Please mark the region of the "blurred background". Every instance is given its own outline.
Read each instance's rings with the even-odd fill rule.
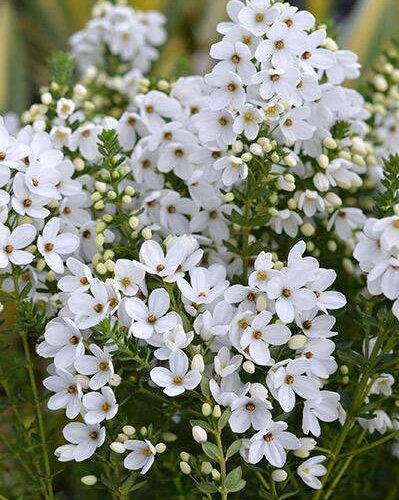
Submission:
[[[0,112],[11,111],[20,113],[34,101],[38,87],[47,81],[47,59],[54,51],[67,49],[69,35],[83,27],[90,17],[90,11],[96,0],[0,0]],[[207,70],[209,45],[217,39],[216,24],[225,17],[225,6],[228,0],[128,0],[130,4],[139,9],[159,9],[167,16],[169,37],[161,58],[154,69],[154,74],[164,77],[172,75],[178,66],[184,73],[203,72]],[[340,46],[356,51],[367,70],[384,41],[397,34],[397,26],[399,18],[399,0],[292,0],[291,3],[313,12],[320,21],[334,21]]]

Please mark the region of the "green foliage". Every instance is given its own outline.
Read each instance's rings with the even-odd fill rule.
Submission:
[[[384,161],[383,178],[381,182],[384,188],[383,193],[379,195],[376,202],[376,206],[380,216],[385,217],[390,216],[394,214],[394,206],[399,203],[399,155],[392,155]]]
[[[61,87],[69,87],[72,85],[74,68],[74,60],[67,52],[59,51],[54,54],[49,60],[51,79],[51,81],[56,83]]]

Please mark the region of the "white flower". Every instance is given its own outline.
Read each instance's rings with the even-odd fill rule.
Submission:
[[[306,361],[307,365],[306,373],[311,376],[327,379],[331,374],[335,372],[337,368],[337,364],[332,356],[335,348],[335,343],[328,339],[316,339],[308,341],[300,350],[303,360]]]
[[[215,299],[223,294],[229,283],[225,278],[225,269],[221,266],[215,265],[208,268],[197,267],[190,271],[190,277],[191,285],[184,279],[177,280],[177,284],[181,292],[186,299],[197,305],[212,303]]]
[[[202,111],[195,116],[195,120],[194,122],[198,130],[200,140],[207,143],[216,141],[219,146],[223,147],[227,145],[231,145],[235,142],[237,135],[233,130],[234,116],[230,111],[224,109],[219,111],[207,110]]]
[[[255,53],[255,57],[259,62],[264,63],[271,61],[272,65],[277,68],[286,68],[293,65],[294,57],[303,52],[307,38],[300,32],[292,32],[285,23],[275,22],[267,31],[267,40],[263,40],[259,45]]]
[[[327,457],[321,455],[310,458],[301,464],[297,469],[298,474],[308,487],[315,489],[321,489],[322,485],[318,477],[322,476],[326,473],[327,469],[321,464]]]
[[[222,378],[220,382],[220,387],[214,379],[210,379],[210,389],[213,397],[217,403],[223,406],[230,406],[238,398],[245,396],[249,389],[250,385],[249,383],[245,384],[242,383],[240,377],[237,372],[232,373],[232,374]]]
[[[232,156],[227,156],[216,161],[213,167],[217,170],[223,170],[222,181],[226,187],[231,186],[236,183],[240,180],[246,179],[248,172],[248,168],[241,158],[239,158]]]
[[[276,300],[275,306],[277,314],[281,320],[286,323],[291,323],[294,319],[295,313],[306,311],[315,307],[316,303],[316,297],[312,291],[303,287],[309,280],[309,273],[296,270],[288,270],[280,272],[278,275],[273,276],[268,283],[267,288],[267,294],[270,299]]]
[[[59,456],[61,461],[74,460],[77,462],[81,462],[91,457],[95,452],[98,447],[102,446],[105,440],[105,429],[96,424],[97,425],[88,425],[84,423],[76,422],[67,424],[64,428],[63,433],[66,440],[72,443],[73,447],[68,445],[59,447],[54,453]]]
[[[330,269],[320,269],[316,271],[316,278],[307,284],[307,288],[313,291],[317,299],[316,304],[319,309],[325,312],[329,309],[338,309],[344,307],[346,304],[346,298],[342,293],[334,291],[326,291],[326,289],[330,287],[336,279],[337,276],[335,271]]]
[[[66,262],[66,266],[72,274],[72,275],[63,276],[58,282],[58,288],[64,292],[72,293],[77,291],[84,292],[88,290],[91,282],[93,278],[90,268],[86,265],[80,262],[79,260],[72,257],[69,257]]]
[[[161,367],[156,367],[151,370],[150,374],[151,380],[157,385],[164,388],[163,392],[169,396],[176,396],[183,393],[187,390],[192,390],[201,382],[201,374],[197,371],[192,370],[188,372],[188,359],[186,354],[183,351],[179,350],[173,353],[172,353],[169,359],[169,369]]]
[[[169,295],[165,289],[158,288],[151,293],[148,300],[148,306],[141,300],[135,297],[127,300],[125,305],[128,315],[132,318],[133,322],[130,328],[130,331],[135,338],[148,339],[155,333],[164,333],[171,330],[177,325],[178,317],[174,312],[168,312],[170,305],[170,299]]]
[[[274,265],[271,253],[266,253],[262,251],[257,257],[254,264],[254,271],[250,274],[248,283],[251,287],[256,288],[262,291],[267,291],[267,282],[273,275],[277,271],[272,271]]]
[[[213,58],[221,61],[215,66],[214,71],[219,73],[230,72],[237,73],[244,83],[248,83],[251,77],[256,71],[256,66],[251,62],[252,56],[249,46],[241,42],[232,43],[225,39],[224,40],[215,44],[211,47],[210,56]]]
[[[27,215],[34,218],[43,219],[49,215],[49,210],[43,207],[49,202],[48,198],[31,193],[25,181],[25,175],[18,171],[13,182],[13,194],[11,200],[13,209],[20,215]]]
[[[212,92],[210,98],[210,109],[216,111],[225,109],[230,106],[234,108],[239,108],[245,104],[246,96],[241,78],[232,71],[222,72],[220,73],[214,70],[213,73],[207,75],[205,79],[210,86],[216,88]]]
[[[12,137],[4,126],[0,126],[0,168],[17,168],[20,161],[27,157],[30,151],[29,147],[19,142],[13,137]]]
[[[295,237],[297,234],[299,225],[302,224],[302,218],[294,211],[285,209],[280,211],[275,215],[272,216],[269,223],[273,230],[278,234],[280,234],[284,231],[288,236]]]
[[[126,457],[124,460],[124,467],[130,470],[140,470],[140,474],[145,474],[150,468],[154,462],[156,453],[155,447],[147,440],[143,441],[137,440],[128,440],[124,442],[126,450],[133,450]]]
[[[325,422],[332,422],[338,419],[338,406],[340,398],[339,394],[329,391],[320,391],[315,399],[306,400],[304,403],[302,426],[303,431],[306,435],[310,433],[317,437],[321,435],[321,428],[318,419]]]
[[[60,255],[66,255],[74,252],[79,247],[80,243],[79,237],[71,233],[60,233],[60,219],[55,217],[54,217],[47,222],[38,238],[37,245],[39,251],[44,258],[48,266],[56,273],[64,273],[64,264]]]
[[[101,131],[101,127],[98,126],[91,123],[80,127],[72,134],[70,141],[70,148],[73,150],[79,149],[82,156],[87,160],[91,161],[95,161],[99,154],[97,144],[98,140],[98,136]]]
[[[162,334],[159,334],[160,339],[155,339],[154,336],[150,339],[149,338],[149,343],[156,346],[161,345],[154,353],[155,357],[160,360],[165,360],[170,358],[170,355],[180,349],[182,350],[186,348],[191,343],[194,336],[193,332],[185,333],[183,326],[181,324],[177,324],[174,328]]]
[[[385,411],[381,410],[377,410],[373,413],[374,417],[372,419],[358,418],[358,421],[361,427],[368,430],[370,434],[371,434],[377,431],[381,434],[386,434],[387,430],[391,429],[393,425],[391,419]]]
[[[244,134],[246,138],[253,141],[257,138],[260,129],[260,125],[264,119],[264,112],[250,104],[247,104],[239,109],[239,115],[235,119],[233,126],[234,132],[238,134]]]
[[[165,255],[160,245],[156,242],[152,240],[148,240],[143,243],[139,251],[140,260],[146,272],[157,275],[164,278],[174,274],[181,263],[185,256],[185,249],[183,245],[174,245],[169,248]]]
[[[280,122],[280,129],[287,141],[294,142],[298,140],[308,140],[314,135],[315,128],[306,121],[310,116],[310,108],[305,106],[301,108],[293,108],[283,116]]]
[[[48,377],[43,381],[43,385],[49,390],[56,393],[48,399],[48,408],[52,410],[57,410],[62,408],[66,408],[66,416],[70,419],[75,419],[80,412],[82,405],[82,382],[78,376],[74,375],[67,371],[63,370],[58,370],[55,375]]]
[[[237,355],[231,356],[230,352],[228,347],[225,346],[220,349],[218,353],[214,359],[215,372],[223,378],[230,375],[234,372],[238,370],[241,365],[243,359],[241,355]]]
[[[394,377],[391,374],[383,373],[375,380],[371,388],[370,393],[373,394],[382,394],[387,397],[392,396],[392,387],[395,381]]]
[[[114,393],[110,387],[101,387],[101,394],[98,392],[92,392],[88,393],[83,396],[83,405],[87,411],[84,415],[85,422],[88,424],[97,424],[101,422],[105,419],[108,420],[113,418],[116,414],[118,410],[118,405]]]
[[[92,375],[89,383],[89,387],[94,390],[97,390],[107,384],[114,374],[114,370],[110,354],[102,350],[95,344],[92,344],[88,347],[92,354],[93,355],[83,355],[78,357],[75,361],[74,365],[76,370],[83,375]]]
[[[58,100],[56,108],[57,115],[62,119],[65,120],[71,115],[72,115],[75,109],[75,104],[72,100],[64,98],[62,98]]]
[[[262,98],[266,100],[269,100],[276,96],[285,101],[291,102],[297,85],[300,80],[300,73],[294,68],[290,67],[285,69],[280,68],[278,69],[273,68],[271,69],[261,71],[252,77],[251,83],[256,84],[260,84],[259,91]]]
[[[293,434],[289,432],[285,432],[288,426],[286,422],[274,422],[270,419],[266,426],[251,438],[248,459],[249,463],[256,464],[264,457],[272,465],[279,468],[285,465],[286,459],[286,449],[295,450],[301,446],[299,439]]]
[[[35,238],[36,234],[36,230],[34,226],[30,224],[23,224],[17,227],[11,232],[7,226],[0,224],[0,269],[6,268],[9,262],[19,266],[23,266],[31,263],[35,257],[29,252],[22,250],[31,244]]]
[[[115,275],[115,280],[114,278],[115,285],[121,292],[128,296],[134,296],[138,291],[139,286],[142,282],[145,275],[145,271],[134,262],[126,259],[118,259],[116,262],[114,271]]]
[[[72,313],[75,313],[75,321],[78,327],[84,329],[89,328],[101,322],[105,318],[109,311],[110,304],[110,300],[106,286],[98,278],[93,278],[90,284],[90,291],[92,295],[78,291],[72,294],[68,301],[68,305]]]
[[[278,8],[270,6],[270,0],[250,0],[247,4],[247,6],[241,9],[238,14],[238,20],[244,27],[257,36],[261,36],[265,34],[271,24],[275,21],[279,14]]]
[[[38,345],[37,351],[39,355],[46,357],[54,357],[54,363],[56,368],[62,369],[66,369],[72,366],[77,357],[84,354],[84,348],[82,335],[80,331],[76,326],[71,319],[64,317],[57,317],[50,321],[46,326],[44,337],[45,341]]]
[[[266,366],[272,362],[269,350],[269,345],[282,345],[289,341],[291,334],[290,330],[286,326],[279,324],[269,324],[272,319],[272,314],[267,311],[263,311],[254,318],[249,327],[245,329],[240,341],[241,348],[245,350],[248,349],[248,352],[254,362],[259,365]]]
[[[257,396],[247,397],[249,396],[244,396],[233,401],[231,405],[232,413],[229,419],[230,426],[233,432],[239,433],[246,432],[251,427],[256,430],[259,430],[267,425],[267,423],[271,418],[270,410],[272,407],[270,401],[264,400]]]
[[[305,399],[314,399],[318,396],[320,384],[316,379],[302,374],[306,371],[307,364],[302,360],[294,360],[289,362],[286,366],[280,366],[274,371],[269,371],[267,378],[267,384],[270,390],[279,402],[281,407],[285,412],[289,412],[294,408],[296,399],[296,394]]]

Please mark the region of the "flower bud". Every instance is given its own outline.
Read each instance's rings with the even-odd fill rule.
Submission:
[[[152,230],[150,228],[146,227],[141,232],[142,235],[145,240],[150,240],[152,237]]]
[[[259,157],[263,156],[264,152],[262,146],[256,143],[252,143],[250,147],[250,152],[254,155]]]
[[[203,443],[207,441],[208,438],[207,433],[203,428],[197,425],[192,428],[192,435],[195,441],[199,443]]]
[[[45,92],[47,93],[42,94],[41,98],[41,102],[45,105],[47,106],[51,104],[52,100],[52,96],[49,92]]]
[[[129,225],[133,230],[137,228],[139,224],[139,218],[135,216],[133,216],[129,218]]]
[[[243,145],[242,141],[238,140],[232,146],[232,150],[234,154],[240,154],[243,150]]]
[[[266,310],[267,308],[267,299],[266,295],[262,294],[261,294],[257,297],[256,302],[256,308],[258,312],[261,312]]]
[[[81,481],[84,485],[89,486],[94,486],[97,482],[98,478],[94,475],[88,475],[86,476],[81,477]]]
[[[122,380],[119,374],[114,374],[112,378],[109,381],[109,385],[113,387],[116,387],[120,385],[122,381]]]
[[[306,343],[308,338],[304,335],[300,334],[296,334],[291,337],[288,342],[288,347],[293,350],[297,350],[302,348]]]
[[[326,137],[323,141],[323,145],[328,149],[333,150],[337,149],[338,145],[336,141],[331,137]]]
[[[315,229],[311,223],[308,222],[304,224],[299,228],[304,236],[308,237],[312,236],[315,232]]]
[[[205,461],[201,463],[201,473],[205,475],[208,475],[212,473],[212,471],[213,467],[211,463],[207,461]]]
[[[215,405],[214,409],[213,410],[213,414],[212,412],[213,417],[217,419],[220,418],[220,417],[222,413],[221,409],[219,405]]]
[[[165,432],[163,433],[162,434],[162,438],[167,442],[173,442],[177,440],[177,435],[171,432]]]
[[[327,192],[330,186],[329,181],[326,175],[320,172],[317,172],[313,178],[313,183],[317,190],[323,192]]]
[[[148,433],[147,428],[144,426],[142,426],[139,431],[141,435],[141,436],[146,437]]]
[[[170,84],[167,80],[163,79],[157,83],[158,90],[165,92],[169,90],[170,88]]]
[[[134,190],[133,186],[127,186],[124,191],[126,195],[131,196],[133,196],[135,193],[135,188]]]
[[[128,439],[129,441],[129,437],[123,433],[119,433],[117,437],[116,441],[123,443],[127,441]]]
[[[107,273],[107,269],[104,263],[98,263],[96,267],[96,271],[101,275],[103,275]]]
[[[349,378],[348,376],[344,376],[342,379],[342,384],[345,385],[349,384]]]
[[[211,472],[213,480],[218,481],[219,481],[221,476],[220,477],[220,472],[216,469],[212,469],[212,474]]]
[[[83,171],[85,167],[85,164],[82,158],[76,158],[73,162],[73,163],[75,167],[76,171]]]
[[[245,163],[247,163],[251,161],[253,157],[251,153],[249,152],[247,152],[245,153],[241,156],[241,158]]]
[[[272,472],[271,476],[274,482],[283,482],[287,479],[288,475],[286,471],[282,469],[277,469]]]
[[[180,469],[183,474],[189,475],[191,473],[191,469],[190,465],[186,462],[180,462],[179,465]]]
[[[229,192],[225,194],[223,198],[226,203],[230,203],[234,201],[235,197],[233,193],[231,192]]]
[[[327,247],[330,252],[335,252],[337,249],[337,243],[333,240],[331,240],[327,242]]]
[[[122,429],[123,433],[128,436],[132,436],[136,433],[136,429],[133,426],[129,425],[125,425]]]
[[[114,452],[119,454],[123,454],[126,450],[124,444],[120,442],[115,442],[117,441],[110,443],[110,449]]]
[[[190,454],[186,452],[184,452],[184,451],[180,453],[180,459],[184,462],[188,462],[190,459]]]
[[[290,154],[284,158],[284,162],[288,167],[292,167],[292,168],[296,166],[297,164],[297,160],[294,155]]]
[[[191,362],[191,369],[194,370],[199,371],[197,372],[203,373],[205,366],[203,356],[200,354],[195,354]]]
[[[378,74],[374,76],[373,83],[376,89],[380,92],[386,92],[388,89],[388,83],[386,79],[383,75],[379,74]]]
[[[247,373],[252,374],[255,372],[255,366],[253,362],[249,360],[246,360],[243,364],[242,366],[244,371]]]
[[[212,408],[210,404],[208,403],[204,403],[202,406],[202,415],[206,417],[209,417],[212,413]]]
[[[165,443],[161,442],[157,444],[156,444],[155,448],[156,452],[160,454],[165,452],[166,451],[166,447]]]

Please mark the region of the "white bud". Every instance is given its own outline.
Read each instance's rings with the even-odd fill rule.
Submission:
[[[220,472],[216,469],[212,469],[212,474],[211,472],[213,480],[218,481],[219,481],[221,476],[220,477]]]
[[[328,156],[324,154],[322,154],[317,158],[317,162],[320,167],[324,169],[326,169],[330,163],[329,160]]]
[[[219,405],[215,405],[215,406],[212,413],[213,417],[218,419],[218,417],[219,419],[222,413],[221,409]]]
[[[180,453],[180,457],[181,461],[186,462],[188,462],[190,459],[190,454],[186,452],[185,453],[184,451]]]
[[[202,406],[202,415],[206,417],[210,416],[212,413],[212,408],[210,404],[208,403],[204,403]]]
[[[250,152],[254,155],[259,157],[263,156],[264,152],[262,146],[256,143],[252,143],[250,147]]]
[[[246,360],[243,364],[242,366],[244,371],[247,373],[252,374],[255,372],[255,366],[253,362],[249,360]]]
[[[337,243],[333,240],[331,240],[327,242],[327,247],[330,252],[335,252],[337,249]]]
[[[155,447],[156,452],[160,454],[165,452],[166,451],[166,447],[165,443],[161,442],[160,441]]]
[[[340,367],[340,371],[342,375],[348,375],[349,371],[349,369],[347,365],[343,365]]]
[[[192,435],[195,441],[199,443],[203,443],[207,441],[208,438],[207,433],[203,428],[197,425],[192,428]]]
[[[205,366],[203,356],[200,354],[195,354],[191,362],[191,369],[197,371],[201,373],[203,373]]]
[[[213,467],[211,463],[207,461],[205,461],[201,463],[201,473],[205,475],[208,475],[212,473],[212,471]]]
[[[149,227],[145,227],[141,232],[142,235],[145,240],[150,240],[152,237],[152,231]]]
[[[234,154],[240,154],[243,150],[243,145],[242,141],[237,140],[232,146],[232,150]]]
[[[109,385],[113,387],[116,387],[120,385],[122,381],[122,380],[119,374],[114,374],[112,378],[109,381]]]
[[[46,123],[44,120],[40,119],[39,120],[35,120],[33,124],[33,128],[36,133],[41,133],[45,131],[46,129]]]
[[[266,310],[267,308],[267,299],[266,295],[262,294],[258,296],[256,300],[256,308],[258,312],[261,312]]]
[[[135,216],[133,216],[129,218],[129,225],[133,230],[137,228],[139,224],[139,218]]]
[[[101,275],[103,275],[107,273],[107,269],[104,263],[98,263],[96,267],[96,271]]]
[[[297,160],[294,155],[290,154],[284,158],[284,162],[288,167],[292,167],[292,168],[296,166],[297,164]]]
[[[328,137],[323,140],[323,144],[327,149],[331,149],[332,150],[337,149],[338,145],[336,141],[331,137]]]
[[[123,454],[126,450],[124,445],[123,443],[114,441],[110,445],[110,449],[114,452],[119,454]]]
[[[352,275],[354,272],[354,265],[351,259],[347,258],[344,258],[342,262],[343,268],[347,273],[347,274]]]
[[[312,236],[315,232],[315,229],[312,224],[308,222],[308,223],[303,224],[300,228],[301,231],[304,236],[308,237]]]
[[[234,197],[234,193],[230,192],[229,192],[225,194],[223,198],[226,203],[230,203],[234,201],[235,195]]]
[[[304,335],[300,334],[296,334],[291,337],[288,342],[288,347],[293,350],[297,350],[302,348],[306,343],[308,338]]]
[[[74,94],[74,97],[77,99],[83,99],[86,97],[87,93],[87,89],[81,84],[76,84],[73,90]]]
[[[283,482],[287,479],[288,475],[286,471],[282,469],[278,469],[273,471],[271,476],[274,482]]]
[[[179,465],[180,469],[183,474],[189,475],[191,473],[191,469],[190,465],[186,462],[180,462]]]
[[[383,75],[379,74],[377,76],[376,74],[373,80],[373,83],[376,89],[380,92],[386,92],[388,89],[388,83],[386,79]]]
[[[97,246],[102,247],[105,241],[104,235],[102,234],[98,234],[95,239],[95,241],[97,245]]]
[[[297,200],[293,199],[295,198],[290,198],[287,203],[288,208],[291,210],[296,210],[298,206]]]
[[[136,429],[133,426],[129,425],[124,425],[122,429],[123,433],[128,436],[132,436],[136,433]]]
[[[280,159],[280,157],[275,151],[271,156],[271,161],[274,163],[279,163]]]
[[[294,455],[300,458],[307,458],[310,454],[310,452],[314,449],[317,444],[317,442],[312,438],[301,438],[300,440],[301,444],[300,448],[294,451]]]
[[[352,158],[353,163],[354,163],[359,166],[365,166],[366,164],[364,159],[358,154],[354,154]]]
[[[76,171],[80,171],[84,170],[85,166],[85,164],[82,158],[76,158],[73,162],[73,163],[75,167]]]
[[[330,192],[326,194],[324,199],[328,207],[337,208],[341,206],[342,205],[342,201],[340,197],[335,193],[334,192]]]
[[[127,441],[129,438],[128,436],[123,433],[119,433],[117,437],[116,441],[123,443]]]
[[[49,92],[45,92],[47,93],[42,94],[41,98],[41,102],[45,105],[47,106],[51,104],[52,100],[52,96]]]
[[[241,157],[242,161],[244,161],[246,163],[250,162],[252,160],[253,156],[250,152],[248,152],[244,153]]]
[[[98,478],[94,475],[88,475],[86,476],[81,477],[81,481],[84,485],[89,486],[94,486],[97,482]]]
[[[160,80],[157,84],[158,89],[165,92],[166,90],[167,92],[170,88],[170,84],[167,80],[163,79],[164,80]]]
[[[316,173],[313,179],[313,183],[317,190],[323,192],[327,192],[330,186],[329,181],[326,175],[320,172],[319,172],[317,173]]]

